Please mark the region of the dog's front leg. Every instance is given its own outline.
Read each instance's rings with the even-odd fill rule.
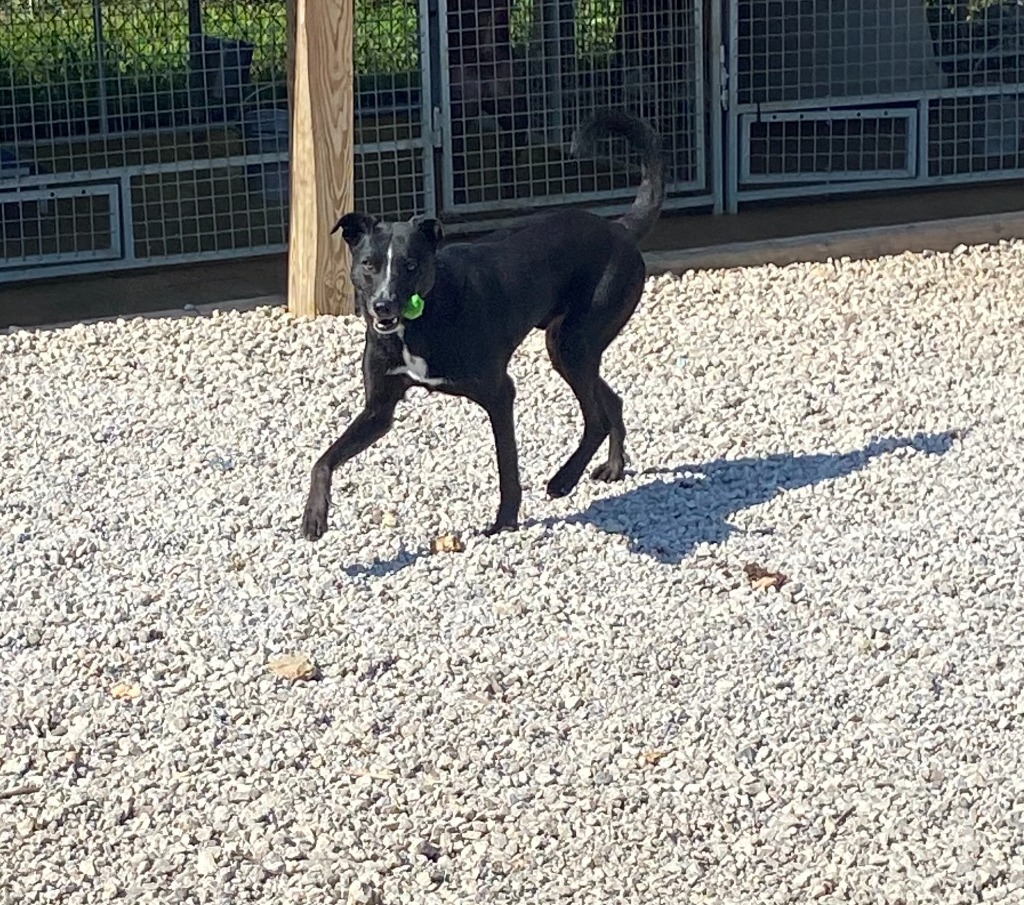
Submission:
[[[392,426],[394,412],[402,391],[398,385],[390,385],[387,390],[369,394],[366,406],[343,433],[316,462],[312,470],[310,489],[302,521],[302,534],[308,541],[318,541],[326,531],[332,474],[335,469],[367,448],[387,433]]]
[[[477,400],[487,411],[493,431],[496,448],[499,477],[500,503],[495,522],[485,533],[491,535],[507,529],[517,528],[522,496],[514,424],[515,387],[511,377],[503,373],[501,378],[491,390],[480,395]]]

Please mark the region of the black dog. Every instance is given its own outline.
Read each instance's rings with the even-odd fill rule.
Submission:
[[[630,210],[614,223],[584,210],[566,209],[534,216],[513,229],[477,242],[449,245],[438,251],[443,232],[439,221],[416,216],[406,223],[384,223],[361,213],[347,213],[337,224],[352,252],[352,277],[358,310],[367,321],[363,366],[366,407],[314,465],[301,531],[308,540],[318,540],[326,531],[332,471],[382,437],[391,428],[396,405],[413,385],[474,400],[487,411],[496,443],[501,502],[489,534],[517,526],[521,497],[513,414],[515,387],[506,369],[512,355],[532,328],[545,329],[547,350],[556,371],[569,383],[583,411],[584,429],[579,446],[547,484],[552,497],[569,494],[606,437],[610,437],[608,460],[592,473],[598,481],[622,480],[625,463],[622,400],[599,376],[602,354],[632,316],[644,290],[645,264],[636,244],[655,224],[665,195],[659,138],[645,123],[619,112],[604,111],[576,135],[572,153],[588,152],[599,137],[621,135],[642,155],[642,182]]]

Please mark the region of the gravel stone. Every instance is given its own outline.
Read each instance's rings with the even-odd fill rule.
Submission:
[[[347,902],[351,905],[376,905],[380,900],[379,894],[370,884],[357,880],[353,880],[348,888],[347,895]]]
[[[196,870],[201,875],[207,876],[216,873],[218,866],[216,854],[214,850],[207,848],[199,852],[196,863]]]
[[[411,392],[390,435],[337,473],[327,536],[312,546],[298,536],[310,466],[361,407],[361,327],[349,318],[292,319],[278,309],[179,320],[137,319],[0,336],[0,832],[6,902],[301,902],[581,902],[951,905],[1022,901],[1024,784],[1024,406],[1024,241],[926,254],[652,277],[639,311],[605,357],[605,378],[624,396],[631,470],[619,485],[584,482],[566,499],[546,500],[544,483],[575,446],[582,426],[575,398],[547,363],[542,335],[532,336],[513,360],[524,496],[521,531],[484,538],[498,495],[487,416],[468,402]],[[267,670],[268,660],[299,650],[319,667],[316,682],[283,682]],[[432,556],[431,542],[454,534],[465,550]],[[786,576],[787,581],[758,589],[748,575]]]

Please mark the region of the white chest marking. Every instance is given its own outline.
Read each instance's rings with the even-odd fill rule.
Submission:
[[[404,366],[391,369],[388,374],[401,374],[407,376],[414,381],[423,385],[432,387],[441,386],[447,382],[442,378],[433,378],[429,376],[428,366],[425,359],[410,352],[404,341],[404,327],[399,327],[399,334],[402,339],[402,353]]]
[[[410,352],[407,347],[403,344],[402,352],[405,365],[404,371],[411,379],[428,386],[438,386],[443,385],[446,381],[440,378],[432,378],[429,376],[427,363],[425,359]]]

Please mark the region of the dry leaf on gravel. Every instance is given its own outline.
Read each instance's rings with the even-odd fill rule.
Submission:
[[[112,686],[111,691],[111,695],[118,700],[135,700],[139,698],[141,694],[141,690],[139,686],[133,683],[123,681],[119,681]]]
[[[450,534],[437,537],[431,541],[430,548],[432,554],[445,553],[455,553],[462,552],[466,549],[459,536]]]
[[[668,750],[652,750],[643,751],[641,758],[646,764],[654,766],[658,764],[661,760],[671,752]]]
[[[292,681],[310,680],[316,678],[318,669],[313,660],[304,654],[291,654],[274,657],[268,660],[268,670],[280,678]]]
[[[782,573],[770,571],[755,563],[750,563],[744,566],[744,571],[746,575],[755,589],[761,590],[773,587],[777,589],[782,587],[788,580],[788,577]]]

